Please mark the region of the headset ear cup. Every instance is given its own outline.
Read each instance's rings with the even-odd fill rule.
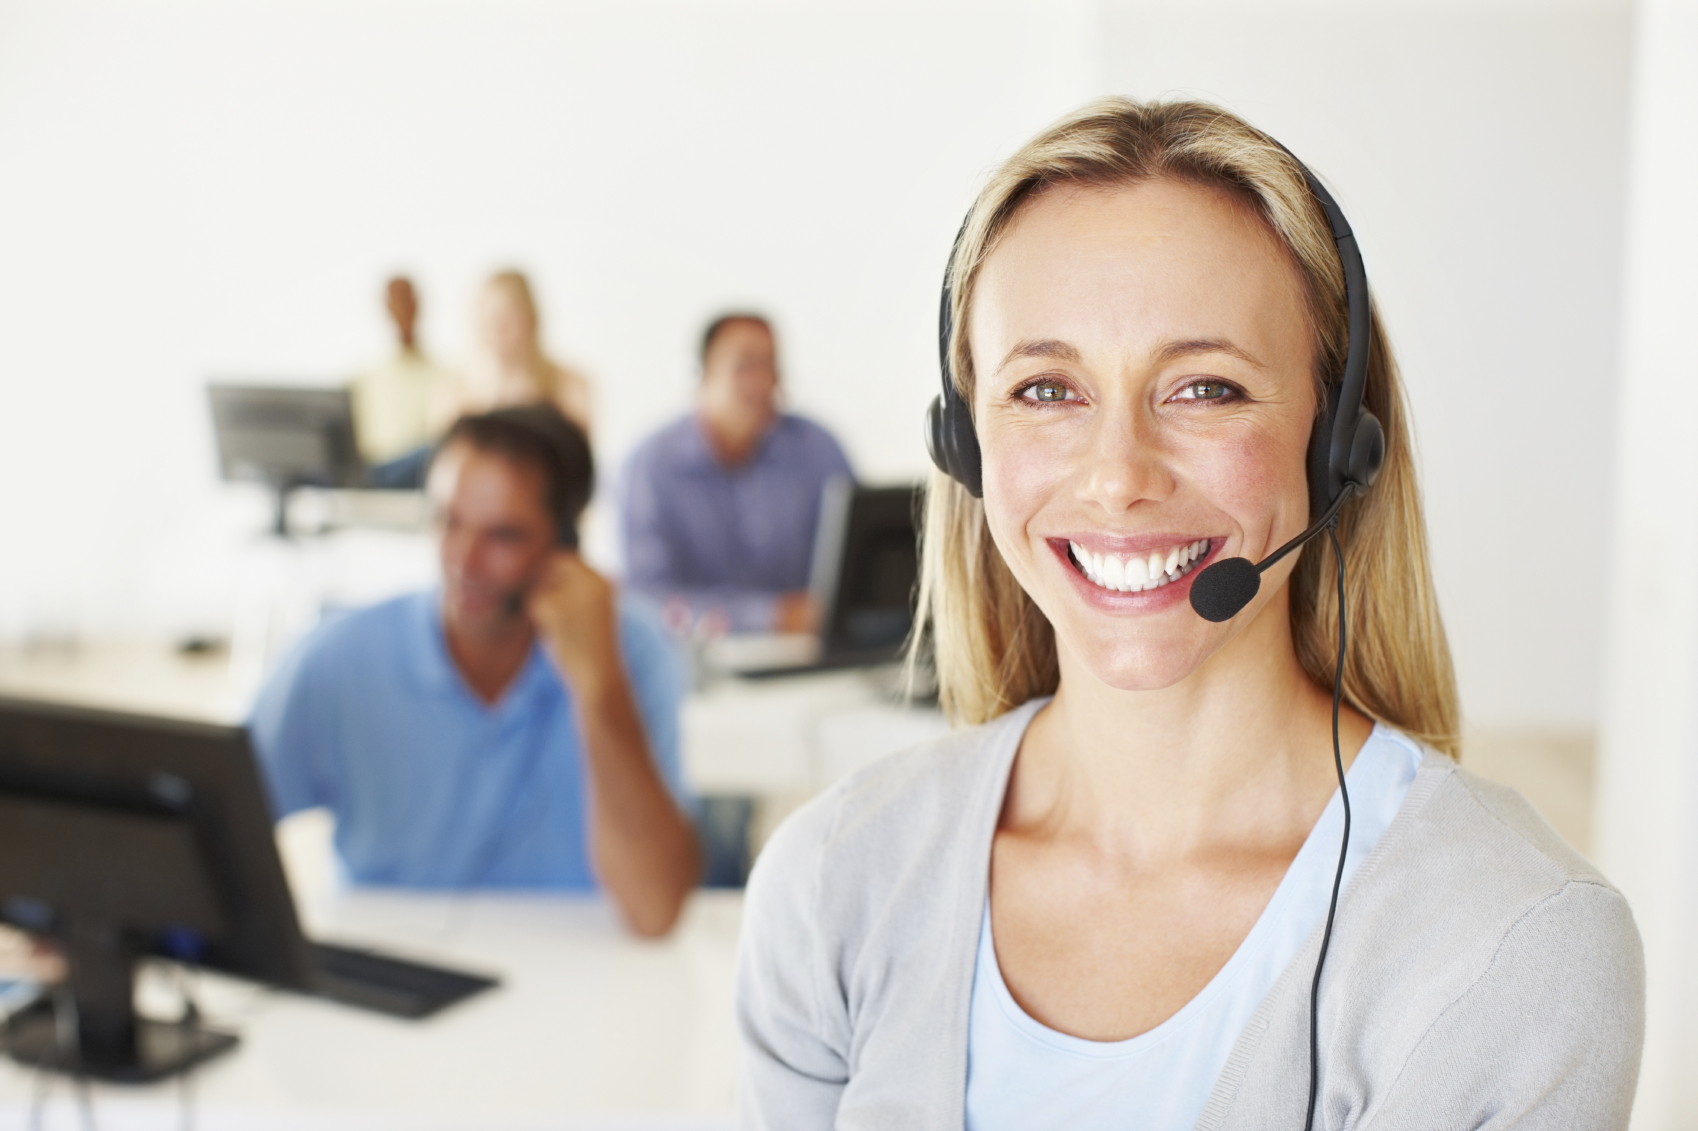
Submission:
[[[1334,493],[1331,486],[1330,439],[1338,406],[1340,387],[1337,383],[1327,385],[1325,411],[1317,417],[1313,425],[1307,455],[1307,470],[1312,520],[1319,517],[1333,501]]]
[[[947,427],[953,460],[957,468],[955,476],[974,498],[983,497],[981,451],[973,421],[965,406],[956,401],[956,411],[946,414]]]
[[[959,400],[952,397],[947,403],[942,395],[935,397],[928,408],[925,437],[928,453],[936,467],[960,482],[975,497],[982,497],[982,470],[980,452],[972,420]]]
[[[942,395],[932,398],[927,410],[925,426],[925,444],[929,457],[937,468],[947,474],[954,475],[948,459],[944,434],[944,422],[945,408]]]
[[[1364,409],[1358,419],[1352,441],[1349,458],[1348,479],[1357,485],[1360,490],[1365,490],[1372,485],[1383,467],[1385,456],[1385,443],[1382,425],[1373,413]]]

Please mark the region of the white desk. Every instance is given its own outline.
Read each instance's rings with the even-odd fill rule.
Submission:
[[[469,899],[335,890],[327,816],[319,812],[291,818],[280,830],[286,864],[311,934],[330,940],[372,943],[405,954],[502,974],[506,984],[422,1023],[405,1022],[202,974],[204,1012],[240,1032],[242,1047],[194,1076],[196,1128],[250,1131],[281,1129],[616,1128],[727,1127],[732,1121],[735,1048],[732,1009],[735,940],[742,901],[737,893],[697,892],[675,936],[655,944],[626,936],[598,899],[485,895]],[[894,704],[886,681],[842,672],[766,681],[725,680],[691,696],[683,711],[686,778],[699,792],[752,794],[767,800],[770,818],[856,767],[944,729],[938,713]],[[60,652],[0,652],[0,693],[225,722],[244,718],[253,687],[225,657],[185,658],[156,643],[113,643]],[[93,1088],[96,1126],[104,1130],[181,1128],[177,1085],[139,1089]],[[0,1062],[0,1127],[26,1127],[36,1076]],[[54,1086],[45,1128],[80,1127],[69,1086]]]
[[[692,694],[683,705],[682,722],[685,774],[693,789],[705,794],[746,794],[764,797],[807,797],[876,759],[944,732],[948,727],[938,710],[904,705],[895,699],[889,674],[841,671],[763,680],[725,679]]]
[[[398,953],[500,974],[505,984],[422,1022],[403,1021],[203,973],[198,994],[204,1013],[240,1033],[241,1047],[197,1071],[192,1081],[194,1126],[208,1131],[341,1130],[345,1129],[722,1128],[732,1126],[735,1043],[732,1009],[734,954],[741,904],[739,893],[697,892],[675,934],[661,942],[641,942],[624,933],[601,900],[583,897],[482,895],[468,898],[355,891],[306,900],[303,909],[315,937],[380,945]],[[180,1086],[170,1082],[141,1088],[92,1087],[95,1125],[103,1131],[182,1128]],[[0,1126],[25,1128],[38,1077],[8,1061],[0,1061]],[[80,1127],[69,1083],[59,1077],[49,1096],[46,1129]],[[144,987],[142,1002],[171,1000],[162,979]]]

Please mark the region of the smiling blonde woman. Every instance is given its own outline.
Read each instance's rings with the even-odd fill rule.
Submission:
[[[1458,769],[1455,684],[1427,567],[1421,510],[1397,369],[1375,320],[1364,401],[1385,427],[1385,470],[1338,518],[1350,642],[1334,707],[1339,611],[1326,539],[1268,568],[1247,608],[1219,624],[1199,618],[1188,599],[1200,571],[1228,557],[1262,561],[1314,518],[1304,454],[1349,346],[1346,285],[1331,228],[1300,164],[1273,140],[1215,106],[1108,101],[1087,108],[1037,137],[994,174],[969,215],[951,265],[951,368],[982,457],[982,500],[940,473],[928,501],[922,593],[944,705],[963,729],[854,776],[795,815],[771,840],[750,880],[738,993],[744,1126],[760,1128],[1285,1128],[1322,1127],[1626,1127],[1643,1028],[1643,958],[1623,899],[1516,795]],[[1347,855],[1338,857],[1346,815],[1334,768],[1335,741],[1351,807]],[[1335,878],[1343,885],[1324,967],[1318,967]]]

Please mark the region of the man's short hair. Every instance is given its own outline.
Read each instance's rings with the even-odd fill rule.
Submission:
[[[749,322],[757,324],[767,330],[768,334],[772,335],[772,328],[768,319],[761,314],[750,312],[729,312],[718,317],[708,324],[701,338],[699,361],[705,366],[706,359],[711,346],[722,331],[729,325],[736,322]]]
[[[577,521],[590,500],[594,486],[594,463],[586,433],[552,406],[539,404],[502,408],[481,414],[460,417],[450,428],[438,449],[439,454],[458,442],[466,443],[479,451],[501,455],[518,464],[537,468],[543,473],[546,486],[545,504],[561,529],[575,531]]]

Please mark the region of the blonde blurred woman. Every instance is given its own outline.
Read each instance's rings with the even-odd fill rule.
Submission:
[[[1397,367],[1376,318],[1366,361],[1366,407],[1384,424],[1386,463],[1371,491],[1345,499],[1336,533],[1269,567],[1249,604],[1219,623],[1199,617],[1188,598],[1199,571],[1229,557],[1261,562],[1312,522],[1305,452],[1348,350],[1348,306],[1339,246],[1301,165],[1272,139],[1212,105],[1111,100],[1088,107],[1035,138],[993,175],[970,213],[951,266],[949,365],[977,442],[982,498],[943,473],[933,475],[924,538],[921,616],[930,622],[943,706],[963,729],[853,776],[792,816],[764,848],[747,891],[738,992],[742,1121],[749,1128],[1006,1129],[1625,1128],[1643,1031],[1643,964],[1625,901],[1516,794],[1459,770],[1457,693],[1427,564],[1424,524]],[[1334,706],[1338,584],[1346,594],[1350,643]],[[1318,967],[1336,877],[1343,886],[1324,966]],[[1334,745],[1350,801],[1349,854]]]
[[[589,433],[593,406],[589,383],[584,376],[547,357],[541,345],[539,316],[530,283],[522,272],[510,269],[497,272],[488,279],[478,297],[476,309],[477,352],[467,374],[461,398],[462,412],[479,413],[502,407],[533,403],[553,403],[562,414]]]

